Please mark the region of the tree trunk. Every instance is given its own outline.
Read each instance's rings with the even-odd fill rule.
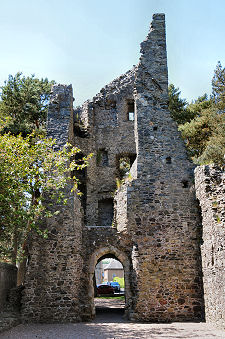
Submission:
[[[19,263],[17,277],[17,283],[18,287],[19,285],[23,285],[24,283],[25,275],[26,271],[27,257],[24,257],[22,261]]]
[[[11,261],[13,265],[16,265],[17,258],[18,246],[18,234],[16,226],[14,226],[13,237],[13,246],[12,255],[12,259]]]
[[[35,120],[35,124],[37,128],[38,130],[40,126],[39,127],[39,123],[38,120]]]

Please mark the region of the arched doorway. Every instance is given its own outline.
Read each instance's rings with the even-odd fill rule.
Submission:
[[[108,258],[113,258],[119,261],[123,266],[124,271],[125,289],[125,303],[124,312],[125,316],[129,317],[129,312],[130,314],[132,300],[131,296],[130,283],[130,261],[126,254],[116,248],[116,247],[109,245],[110,246],[100,248],[95,251],[92,255],[90,259],[89,272],[89,289],[88,293],[91,298],[91,309],[93,317],[96,315],[95,305],[94,300],[94,287],[93,282],[95,270],[96,265],[102,260]]]

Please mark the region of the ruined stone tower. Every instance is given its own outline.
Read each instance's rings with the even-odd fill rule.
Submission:
[[[46,225],[49,230],[49,239],[36,238],[30,243],[29,250],[30,258],[26,278],[22,312],[24,321],[44,321],[67,322],[92,319],[95,313],[93,279],[95,265],[103,258],[115,256],[124,266],[126,295],[126,314],[131,319],[139,321],[178,321],[202,319],[203,305],[200,251],[199,246],[199,214],[193,188],[193,167],[187,158],[186,152],[175,123],[172,119],[168,110],[168,83],[165,26],[164,14],[155,14],[147,38],[141,45],[141,56],[138,65],[106,86],[91,100],[74,110],[72,105],[73,97],[71,86],[54,85],[50,104],[48,122],[48,134],[56,139],[59,148],[68,140],[81,149],[84,155],[94,153],[89,166],[79,175],[82,198],[72,195],[68,187],[69,202],[67,206],[62,206],[60,215],[47,221]]]

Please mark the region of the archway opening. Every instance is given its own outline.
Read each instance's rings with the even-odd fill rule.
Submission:
[[[125,302],[125,288],[124,269],[122,264],[114,254],[106,254],[99,258],[95,267],[95,272],[93,281],[94,287],[94,296],[95,312],[97,316],[108,313],[113,314],[118,313],[122,315],[124,314]]]
[[[88,302],[88,308],[90,307],[91,316],[92,320],[102,309],[105,314],[111,312],[112,315],[113,310],[121,312],[121,318],[123,315],[129,319],[130,315],[133,311],[133,299],[131,291],[131,257],[126,253],[120,249],[112,245],[107,244],[109,245],[101,247],[93,252],[90,258],[89,265],[89,281],[87,294],[90,305]],[[95,307],[96,285],[95,268],[102,260],[115,259],[121,263],[123,267],[124,277],[124,289],[121,294],[125,297],[123,299],[124,301],[122,307],[121,306],[113,308],[109,307],[109,308],[98,306],[100,307]],[[102,320],[105,321],[105,319]]]

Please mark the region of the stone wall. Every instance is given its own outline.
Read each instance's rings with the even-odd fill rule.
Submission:
[[[66,192],[69,202],[67,206],[56,206],[62,213],[42,224],[50,230],[48,239],[33,238],[29,245],[29,262],[25,283],[22,312],[24,321],[41,322],[67,322],[92,319],[95,315],[93,278],[96,264],[103,258],[110,257],[118,259],[123,264],[125,274],[126,314],[130,319],[141,321],[172,321],[199,320],[203,318],[203,307],[200,245],[200,223],[198,206],[193,190],[193,167],[187,158],[186,152],[175,123],[172,119],[168,110],[168,89],[165,23],[164,14],[153,15],[153,21],[147,38],[141,45],[141,57],[138,65],[103,88],[92,100],[73,110],[72,104],[73,100],[72,87],[61,85],[54,85],[52,93],[48,118],[48,135],[56,138],[56,149],[62,147],[68,140],[81,149],[84,155],[94,153],[87,169],[78,174],[80,181],[79,188],[83,194],[81,200],[70,194],[70,183]],[[130,174],[121,175],[121,161],[125,157],[131,166]],[[112,221],[112,209],[115,215]]]
[[[153,21],[150,31],[146,39],[141,45],[141,56],[136,73],[134,88],[136,106],[135,117],[135,135],[137,159],[131,171],[134,180],[126,182],[127,208],[127,234],[131,234],[136,263],[134,268],[137,282],[135,296],[135,305],[133,319],[150,321],[195,320],[203,318],[203,304],[199,231],[200,221],[197,202],[194,194],[193,179],[193,165],[189,162],[183,143],[177,130],[177,125],[172,119],[168,110],[168,88],[165,25],[164,15],[158,14],[153,16]],[[121,194],[117,203],[117,210],[120,209]],[[117,212],[121,220],[122,214]],[[123,227],[119,223],[118,230]],[[123,211],[124,205],[123,201],[121,208]]]
[[[206,321],[221,327],[225,328],[225,298],[224,294],[225,278],[224,270],[225,250],[225,174],[223,169],[212,165],[206,166],[197,167],[195,171],[195,183],[197,195],[200,203],[202,214],[203,236],[202,234],[203,242],[201,248],[202,256],[204,289],[205,307]]]
[[[47,127],[47,132],[48,136],[56,140],[55,150],[56,150],[64,146],[67,142],[71,142],[71,140],[73,133],[73,100],[72,85],[66,85],[54,84],[52,88],[50,99],[48,114]]]
[[[19,308],[20,310],[21,291],[21,287],[16,287],[17,281],[17,267],[13,265],[5,263],[0,263],[0,332],[4,331],[12,327],[17,325],[21,322],[20,317]]]
[[[36,322],[63,322],[80,321],[80,316],[79,293],[82,268],[82,220],[81,203],[78,197],[71,192],[71,184],[68,178],[68,186],[64,193],[68,201],[67,205],[59,205],[55,203],[52,208],[61,212],[59,214],[43,222],[42,228],[48,229],[48,238],[44,239],[34,233],[28,242],[29,260],[25,280],[25,288],[22,300],[22,317],[23,321]],[[57,85],[53,86],[48,121],[48,135],[56,139],[56,148],[62,148],[67,141],[71,139],[71,130],[69,122],[73,124],[72,87],[70,86]]]
[[[8,301],[8,297],[10,289],[16,287],[17,281],[17,267],[13,265],[5,263],[0,263],[0,311],[4,309],[4,306],[7,301]]]
[[[103,88],[92,100],[87,102],[81,107],[75,109],[75,116],[79,115],[83,123],[85,128],[88,132],[87,135],[81,137],[77,130],[74,131],[74,139],[73,143],[81,149],[84,154],[95,153],[90,162],[90,166],[87,169],[85,185],[86,204],[85,219],[85,225],[90,226],[99,225],[99,201],[106,199],[112,199],[114,193],[116,189],[116,177],[118,177],[118,162],[120,157],[124,155],[135,155],[134,126],[134,122],[128,120],[128,104],[129,100],[133,100],[133,91],[135,68],[116,79],[108,85]],[[102,160],[107,157],[107,161]]]

